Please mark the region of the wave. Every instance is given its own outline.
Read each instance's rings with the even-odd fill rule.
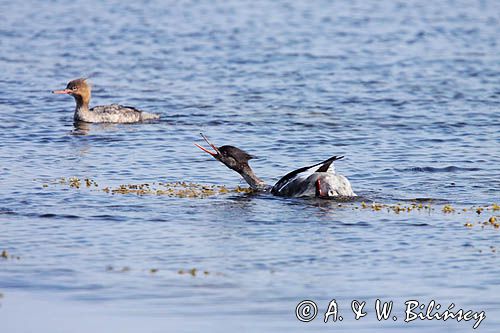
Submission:
[[[401,169],[395,169],[396,171],[403,172],[428,172],[432,173],[447,172],[471,171],[479,171],[482,169],[475,167],[469,167],[471,168],[452,166],[448,166],[446,167],[440,167],[442,168],[434,167],[413,167]]]

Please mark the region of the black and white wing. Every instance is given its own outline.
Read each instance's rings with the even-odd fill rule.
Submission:
[[[275,195],[280,195],[293,196],[293,192],[295,192],[295,190],[299,191],[302,189],[286,189],[292,184],[298,184],[297,180],[307,179],[311,175],[316,172],[329,172],[334,173],[334,168],[332,163],[337,160],[341,159],[345,156],[333,156],[328,159],[321,162],[313,165],[300,168],[293,171],[289,173],[284,176],[275,184],[271,190],[271,193]]]

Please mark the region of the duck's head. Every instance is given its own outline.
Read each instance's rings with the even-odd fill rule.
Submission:
[[[245,172],[249,168],[248,161],[253,158],[253,156],[242,150],[234,146],[226,145],[219,147],[216,146],[212,143],[202,134],[201,134],[203,138],[210,146],[215,151],[211,151],[195,143],[196,146],[205,152],[209,154],[229,168],[241,174]]]
[[[70,81],[66,88],[62,90],[55,90],[51,93],[58,94],[67,94],[71,95],[79,102],[84,102],[88,103],[90,99],[91,91],[91,86],[89,82],[88,82],[86,78],[81,78]]]

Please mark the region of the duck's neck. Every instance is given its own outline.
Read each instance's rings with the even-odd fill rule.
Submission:
[[[89,109],[90,96],[74,95],[72,96],[75,98],[76,104],[75,115],[75,119],[81,119],[82,117],[90,112]]]
[[[261,190],[267,187],[267,185],[264,181],[257,177],[249,165],[245,165],[240,173],[241,175],[250,186],[253,189]]]

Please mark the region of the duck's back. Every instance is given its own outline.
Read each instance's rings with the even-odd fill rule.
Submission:
[[[105,105],[93,107],[90,111],[96,119],[95,123],[96,122],[105,123],[133,123],[146,120],[153,119],[157,119],[160,117],[157,115],[145,112],[131,106],[127,106],[116,104],[112,104],[110,105]]]
[[[148,113],[131,106],[125,106],[117,104],[111,104],[113,105],[97,106],[90,109],[89,112],[81,116],[78,120],[95,123],[129,123],[142,122],[140,121],[159,119],[159,115]]]

